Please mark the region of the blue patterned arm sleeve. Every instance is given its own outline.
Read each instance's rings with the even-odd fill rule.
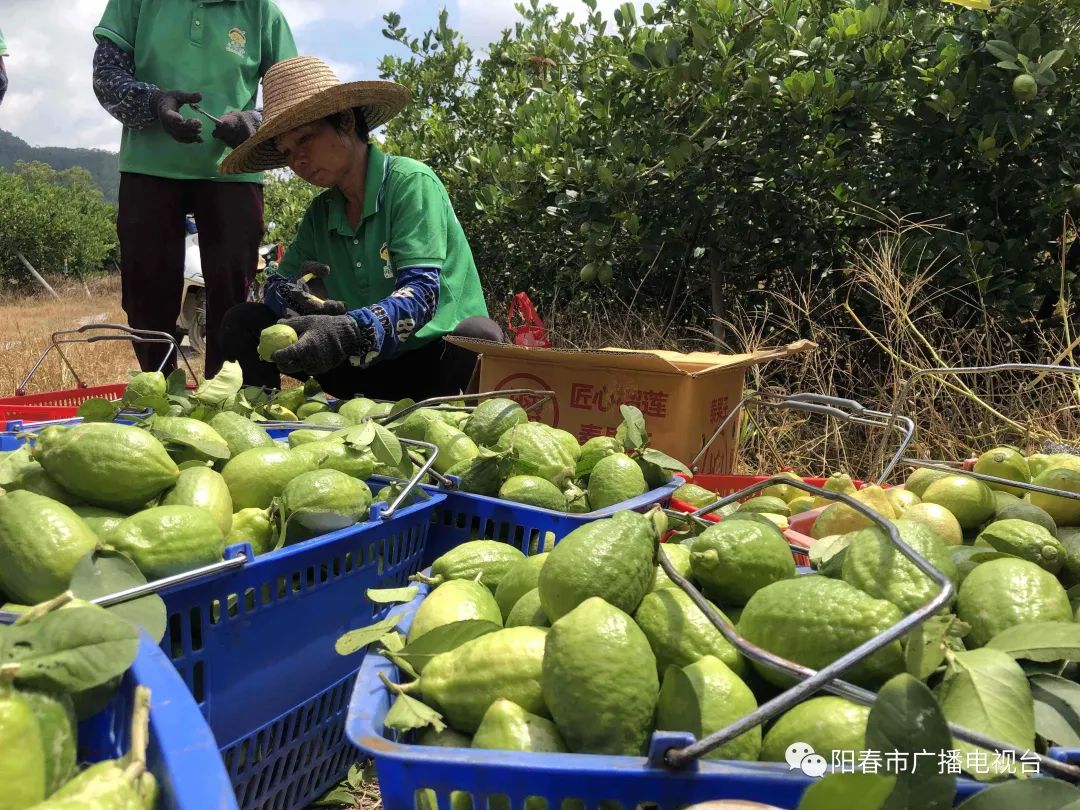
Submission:
[[[125,126],[134,129],[143,129],[155,123],[158,119],[155,109],[157,95],[161,92],[154,84],[136,81],[134,58],[117,44],[105,38],[99,38],[93,61],[93,88],[102,107]]]
[[[8,81],[6,70],[4,63],[4,58],[0,55],[0,101],[1,103],[7,91]]]
[[[358,323],[363,341],[364,350],[361,366],[367,366],[395,355],[412,335],[433,318],[438,306],[440,291],[440,269],[431,267],[414,267],[401,270],[398,275],[398,286],[388,297],[369,307],[353,310],[348,313]]]

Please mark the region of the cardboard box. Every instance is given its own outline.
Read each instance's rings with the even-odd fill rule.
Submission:
[[[447,340],[481,354],[479,390],[531,389],[553,391],[555,396],[533,414],[534,418],[572,433],[582,442],[594,436],[613,435],[621,421],[620,404],[636,405],[644,414],[652,446],[689,465],[721,422],[742,397],[745,368],[817,348],[811,341],[800,341],[784,347],[737,355],[700,352],[684,354],[674,352],[609,349],[589,352],[531,348],[456,337]],[[735,437],[739,420],[733,420],[730,431],[718,438],[698,465],[698,472],[718,475],[732,471],[735,460]],[[536,398],[514,397],[527,406]]]

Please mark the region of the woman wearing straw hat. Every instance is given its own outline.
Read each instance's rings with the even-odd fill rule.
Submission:
[[[386,154],[369,142],[369,132],[395,116],[410,99],[406,88],[386,80],[342,83],[320,59],[302,56],[280,62],[267,72],[263,81],[264,113],[262,127],[221,162],[222,173],[263,171],[287,166],[311,184],[328,189],[312,202],[275,275],[267,281],[263,303],[237,305],[226,316],[222,334],[226,355],[242,364],[245,383],[279,388],[279,371],[300,378],[314,376],[326,391],[341,398],[359,394],[380,399],[420,398],[460,393],[469,387],[477,355],[440,339],[452,335],[503,341],[501,329],[489,318],[471,250],[442,183],[427,166],[410,158]],[[284,322],[300,335],[297,343],[273,353],[270,363],[257,357],[260,331],[292,313]],[[315,298],[305,281],[319,276],[329,299]]]

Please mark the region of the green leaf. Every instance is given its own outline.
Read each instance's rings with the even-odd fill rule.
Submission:
[[[337,786],[331,790],[321,798],[312,804],[313,807],[330,807],[351,806],[355,806],[355,797],[349,788],[341,786]]]
[[[110,422],[114,420],[121,410],[119,403],[115,403],[103,398],[94,397],[87,400],[81,404],[75,415],[87,422]]]
[[[1042,69],[1048,69],[1053,67],[1065,54],[1065,50],[1061,49],[1057,49],[1049,52],[1042,57],[1039,61],[1039,67]]]
[[[977,793],[957,806],[957,810],[1080,810],[1080,790],[1064,782],[1054,779],[1030,779],[1021,781],[1012,781],[992,786]]]
[[[639,454],[641,458],[664,469],[673,471],[682,472],[690,476],[691,472],[688,467],[676,459],[658,450],[646,447]]]
[[[442,715],[422,702],[404,694],[399,694],[384,719],[384,727],[404,732],[426,727],[430,725],[438,731],[444,730],[446,726],[442,721]]]
[[[239,392],[243,385],[242,370],[238,362],[226,361],[219,372],[212,378],[204,381],[193,394],[193,398],[205,405],[221,405]]]
[[[985,647],[952,655],[938,694],[939,702],[947,719],[951,722],[982,734],[1022,751],[1034,749],[1035,741],[1034,701],[1026,676],[1017,662],[1005,652]],[[994,761],[995,754],[987,752],[989,758],[986,772],[970,772],[977,779],[985,779],[1015,770],[1016,766]],[[962,761],[968,762],[967,752],[985,751],[961,740],[955,740],[954,747],[961,752]]]
[[[368,423],[373,425],[375,433],[371,443],[371,449],[377,460],[388,467],[396,467],[402,463],[402,445],[396,436],[388,429],[375,423]]]
[[[628,449],[635,449],[643,447],[646,443],[648,437],[644,417],[642,413],[637,407],[629,405],[621,405],[620,409],[623,419],[622,425],[626,438]]]
[[[404,603],[412,601],[416,596],[419,590],[417,586],[407,586],[409,587],[386,589],[367,589],[366,594],[368,600],[377,604]]]
[[[304,382],[303,389],[306,398],[311,399],[324,392],[321,385],[316,378],[310,377]]]
[[[391,632],[381,638],[380,642],[387,652],[396,653],[401,651],[405,645],[405,637],[399,632]]]
[[[452,623],[433,629],[407,645],[396,655],[401,659],[410,663],[417,672],[421,673],[426,665],[434,656],[454,649],[471,640],[500,629],[496,623],[480,620],[465,620]]]
[[[832,558],[844,551],[850,546],[853,538],[849,535],[838,535],[833,537],[820,539],[811,544],[808,555],[812,566],[820,571]]]
[[[931,617],[910,633],[905,641],[905,653],[906,671],[923,682],[941,666],[945,659],[948,638],[961,638],[970,630],[970,626],[960,621],[953,615],[939,615]]]
[[[986,49],[994,56],[998,59],[1004,61],[1014,61],[1018,54],[1017,49],[1009,42],[1002,40],[988,40],[985,45]]]
[[[836,810],[840,808],[847,810],[879,810],[883,808],[897,778],[881,774],[863,773],[833,773],[814,783],[807,789],[799,803],[798,810]]]
[[[885,810],[905,810],[910,807],[925,810],[946,810],[951,807],[956,790],[956,775],[941,772],[939,765],[939,752],[951,749],[951,735],[940,707],[928,687],[910,674],[902,674],[894,677],[882,687],[870,711],[865,739],[867,749],[875,751],[896,751],[906,754],[904,765],[911,765],[913,769],[898,773],[895,787],[883,806]],[[933,752],[929,766],[924,758],[916,758],[915,754],[923,751]]]
[[[155,414],[168,415],[171,404],[167,397],[150,395],[141,397],[133,402],[128,406],[131,410],[141,411],[152,410]]]
[[[952,4],[975,10],[983,10],[987,11],[991,10],[990,0],[946,0],[946,2]]]
[[[69,588],[76,597],[89,601],[99,597],[114,594],[135,586],[146,584],[146,578],[132,560],[120,552],[102,549],[84,556],[75,566]],[[159,643],[164,636],[167,620],[167,613],[163,600],[155,593],[140,598],[106,608],[111,613],[137,626],[144,628],[155,643]]]
[[[190,436],[178,437],[150,427],[150,432],[169,450],[180,450],[186,448],[194,449],[202,455],[214,460],[228,460],[232,455],[227,445],[212,441],[206,441],[200,438]]]
[[[631,52],[628,57],[628,59],[631,65],[639,70],[646,71],[651,70],[652,66],[649,60],[643,53],[637,52]]]
[[[124,673],[134,661],[138,646],[138,630],[129,622],[104,610],[92,607],[70,607],[56,610],[23,625],[0,626],[0,664],[19,663],[16,682],[29,687],[70,693],[96,687]]]
[[[394,403],[389,412],[389,418],[391,421],[395,418],[397,414],[406,409],[411,407],[416,404],[414,400],[410,398],[404,398]]]
[[[1066,622],[1039,622],[1015,625],[994,636],[985,647],[1002,650],[1017,659],[1026,659],[1041,662],[1048,662],[1080,659],[1080,625]]]
[[[175,368],[168,376],[166,380],[166,394],[176,396],[186,396],[187,390],[187,376],[185,370],[181,368]]]
[[[371,446],[377,434],[376,430],[378,426],[374,423],[369,421],[349,429],[345,440],[346,444],[350,445],[356,448],[367,448]]]
[[[350,655],[377,641],[398,625],[403,617],[399,614],[388,617],[373,625],[350,631],[339,637],[335,644],[335,650],[340,655]]]
[[[1038,735],[1051,742],[1063,746],[1080,747],[1080,685],[1068,679],[1048,674],[1039,674],[1028,677],[1035,705],[1035,724]]]

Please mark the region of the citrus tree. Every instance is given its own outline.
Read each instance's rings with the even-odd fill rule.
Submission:
[[[386,129],[390,148],[431,163],[450,191],[489,290],[497,297],[524,287],[556,304],[616,293],[672,326],[705,322],[737,299],[754,307],[758,290],[838,279],[852,245],[877,228],[882,217],[913,215],[944,226],[928,235],[928,249],[945,253],[939,283],[968,290],[950,304],[958,310],[977,301],[1010,317],[1056,301],[1062,271],[1056,261],[1064,213],[1080,203],[1080,112],[1076,107],[1079,0],[1001,3],[988,10],[941,2],[843,0],[828,5],[800,0],[693,0],[622,7],[607,21],[585,0],[578,15],[563,15],[537,1],[518,6],[521,19],[483,54],[468,47],[442,16],[435,29],[413,36],[395,13],[386,15],[386,35],[408,50],[381,62],[381,74],[411,87],[416,101]]]
[[[83,168],[71,168],[58,172],[45,164],[19,162],[12,173],[0,170],[0,277],[14,282],[28,277],[18,255],[22,255],[40,272],[80,274],[101,271],[107,260],[115,258],[118,249],[115,222],[115,208],[105,200],[91,175]]]

